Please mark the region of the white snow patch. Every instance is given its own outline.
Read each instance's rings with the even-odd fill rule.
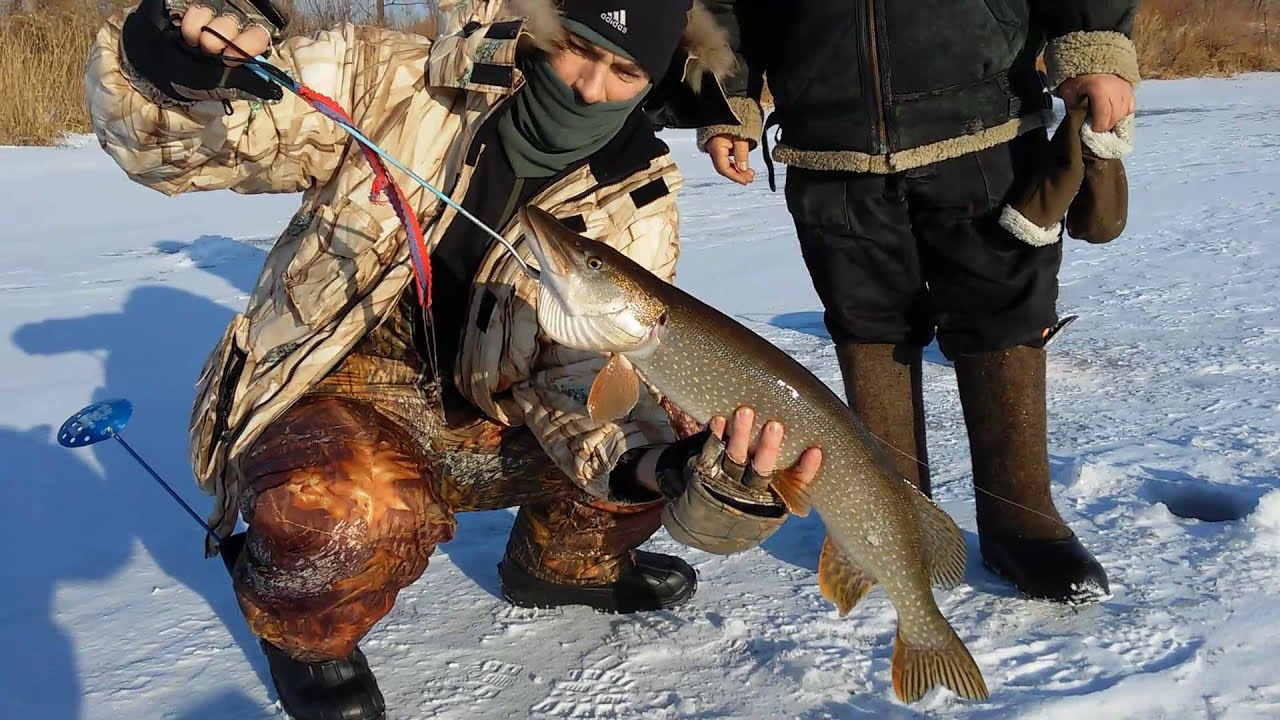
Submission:
[[[1259,500],[1257,509],[1249,519],[1254,532],[1255,542],[1258,549],[1265,552],[1280,553],[1280,489],[1268,493]]]

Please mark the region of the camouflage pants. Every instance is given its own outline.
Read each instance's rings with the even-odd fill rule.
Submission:
[[[244,488],[241,512],[249,526],[244,550],[231,570],[237,598],[252,632],[300,660],[315,661],[345,657],[372,626],[389,612],[399,591],[421,577],[436,546],[454,537],[456,512],[520,506],[507,548],[507,558],[538,577],[572,585],[611,584],[631,562],[632,552],[660,527],[660,504],[618,506],[590,497],[558,470],[527,430],[496,425],[456,403],[446,403],[447,420],[434,409],[433,386],[413,342],[412,313],[402,312],[368,337],[317,387],[270,426],[235,466]]]

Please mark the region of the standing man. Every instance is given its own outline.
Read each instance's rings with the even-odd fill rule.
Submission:
[[[921,350],[936,336],[943,354],[954,362],[972,457],[978,530],[984,561],[1029,596],[1063,602],[1094,602],[1110,593],[1105,572],[1061,518],[1051,498],[1047,448],[1044,338],[1056,322],[1062,212],[1081,186],[1081,140],[1112,133],[1112,148],[1127,142],[1139,73],[1131,33],[1137,0],[919,0],[915,2],[722,0],[708,4],[731,35],[740,68],[725,84],[732,107],[745,124],[702,127],[698,140],[720,174],[743,185],[754,179],[747,157],[770,125],[780,126],[780,140],[770,156],[766,137],[764,151],[772,185],[772,158],[789,165],[784,194],[837,351],[848,400],[870,431],[893,447],[900,471],[926,493],[930,492],[921,387]],[[1122,206],[1123,175],[1114,161],[1107,182],[1081,192],[1082,215]],[[1049,90],[1073,109],[1087,99],[1089,128],[1047,137],[1053,102]],[[766,74],[776,108],[765,128],[759,103]],[[1050,196],[1037,213],[1028,213],[1024,198],[1042,190]],[[1118,233],[1123,220],[1109,224],[1106,240]],[[1035,65],[1043,51],[1048,78]]]

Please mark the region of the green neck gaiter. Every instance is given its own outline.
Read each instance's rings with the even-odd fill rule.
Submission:
[[[497,130],[503,150],[518,178],[548,177],[591,155],[610,141],[622,127],[630,114],[643,100],[652,86],[628,101],[583,103],[573,90],[555,72],[545,55],[539,55],[522,65],[527,82],[509,101],[498,123]]]

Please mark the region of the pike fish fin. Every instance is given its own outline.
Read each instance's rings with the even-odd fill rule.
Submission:
[[[966,571],[967,558],[964,538],[960,529],[949,515],[926,496],[917,491],[912,494],[925,551],[925,560],[933,585],[942,588],[956,587],[962,580]]]
[[[622,354],[614,353],[594,380],[587,401],[587,408],[592,419],[598,422],[608,422],[624,417],[632,410],[639,400],[639,380],[635,370],[631,364]]]
[[[811,506],[807,493],[808,485],[800,481],[796,472],[790,469],[784,470],[776,470],[776,478],[772,482],[770,486],[781,500],[790,514],[803,517],[809,514]]]
[[[897,633],[892,659],[892,676],[894,690],[901,701],[908,703],[915,702],[937,685],[944,685],[960,696],[972,700],[986,700],[989,695],[982,672],[961,640],[948,625],[950,637],[945,639],[943,647],[937,648],[926,645],[912,643],[905,639],[900,628]]]
[[[840,617],[844,617],[877,583],[876,577],[859,566],[835,544],[830,535],[827,535],[820,556],[818,572],[818,583],[823,596],[836,606]]]

